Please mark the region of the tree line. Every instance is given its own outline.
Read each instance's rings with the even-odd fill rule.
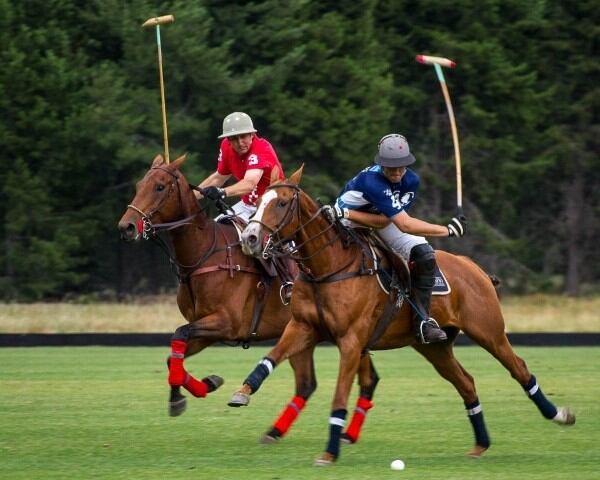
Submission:
[[[549,0],[466,0],[430,1],[388,0],[316,1],[300,0],[161,2],[145,0],[0,0],[0,80],[1,212],[0,291],[5,300],[60,299],[85,295],[111,298],[173,290],[175,284],[166,257],[150,244],[128,246],[119,241],[116,224],[134,194],[134,185],[163,147],[155,32],[140,27],[149,17],[172,13],[176,22],[161,29],[171,157],[188,152],[184,175],[196,184],[215,168],[222,117],[235,110],[250,113],[257,128],[276,148],[288,175],[305,163],[304,188],[325,203],[334,199],[345,181],[371,162],[380,137],[394,131],[407,136],[423,183],[415,215],[444,224],[456,211],[456,191],[453,147],[445,104],[433,68],[414,63],[418,53],[453,58],[459,65],[445,74],[457,119],[463,165],[463,196],[470,229],[466,239],[434,239],[434,246],[471,256],[489,272],[500,276],[509,292],[560,291],[575,295],[596,290],[600,280],[599,171],[598,3]]]

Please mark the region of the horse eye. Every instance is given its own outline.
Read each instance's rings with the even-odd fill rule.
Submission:
[[[156,187],[156,190],[159,191],[159,192],[164,190],[165,188],[166,187],[162,184],[158,184]]]
[[[283,200],[281,200],[280,202],[279,200],[278,207],[282,208],[286,206],[287,205],[287,201]]]

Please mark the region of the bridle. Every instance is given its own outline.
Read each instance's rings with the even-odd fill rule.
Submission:
[[[169,198],[176,187],[177,189],[179,206],[183,205],[181,187],[179,182],[180,176],[175,172],[161,166],[151,167],[151,170],[161,170],[169,174],[173,179],[169,185],[169,190],[158,203],[158,205],[148,213],[145,212],[132,203],[126,206],[141,215],[141,225],[137,226],[139,232],[141,229],[142,237],[146,240],[153,240],[166,254],[172,266],[176,267],[178,270],[175,274],[181,279],[182,277],[181,270],[186,270],[193,269],[202,264],[217,251],[215,247],[217,243],[217,230],[213,228],[213,238],[211,246],[203,257],[188,266],[177,261],[171,253],[167,244],[161,237],[156,234],[161,231],[170,231],[188,225],[192,225],[194,218],[201,214],[203,210],[192,215],[176,221],[158,224],[152,223],[151,219],[155,214],[159,212]],[[195,189],[199,188],[189,184],[190,188]]]
[[[267,190],[282,188],[291,188],[294,192],[291,200],[281,220],[275,227],[271,227],[260,220],[250,219],[248,223],[257,223],[269,232],[269,238],[263,249],[262,256],[266,258],[273,256],[291,255],[285,246],[299,233],[305,230],[305,228],[319,217],[323,211],[322,207],[318,209],[307,221],[303,223],[300,210],[300,194],[302,191],[297,185],[288,183],[279,183],[268,186]],[[315,252],[308,256],[299,256],[300,249],[335,228],[335,224],[327,222],[328,226],[311,237],[307,238],[303,243],[295,243],[293,257],[296,261],[302,262],[311,259],[340,238],[339,231],[335,231],[336,234]],[[287,236],[281,236],[281,230],[290,224],[294,217],[297,217],[298,227]]]
[[[178,199],[181,206],[181,190],[179,182],[179,176],[174,172],[164,167],[157,166],[150,169],[151,170],[161,170],[170,175],[173,179],[169,185],[169,191],[163,197],[156,207],[148,213],[145,212],[132,203],[126,207],[132,209],[141,215],[142,219],[141,229],[138,224],[138,230],[140,230],[144,239],[148,239],[153,234],[157,232],[157,228],[159,225],[152,224],[151,219],[163,206],[163,205],[169,198],[176,185],[178,193]],[[160,224],[161,226],[167,224]]]

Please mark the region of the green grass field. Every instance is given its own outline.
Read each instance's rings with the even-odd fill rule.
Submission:
[[[493,445],[484,457],[476,461],[464,456],[474,439],[459,396],[411,349],[375,353],[374,360],[381,379],[360,443],[344,447],[338,465],[326,468],[312,467],[312,460],[325,448],[331,397],[336,377],[338,356],[336,348],[319,347],[316,358],[319,387],[287,438],[277,445],[263,446],[256,442],[294,393],[291,370],[286,362],[275,371],[245,409],[231,409],[225,405],[237,386],[267,349],[212,348],[187,361],[187,368],[198,377],[214,372],[226,378],[225,386],[205,399],[189,398],[187,413],[175,419],[167,416],[166,348],[5,348],[0,350],[0,478],[21,479],[249,479],[253,480],[322,479],[596,479],[600,462],[600,383],[597,368],[600,363],[600,348],[518,348],[517,353],[525,359],[548,397],[558,405],[571,405],[578,415],[577,425],[567,428],[545,421],[506,371],[484,351],[476,347],[457,348],[457,356],[476,380]],[[391,471],[388,464],[397,457],[407,462],[405,471]],[[350,405],[355,405],[355,390]]]

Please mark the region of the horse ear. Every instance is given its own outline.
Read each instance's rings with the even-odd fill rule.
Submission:
[[[161,154],[157,154],[152,163],[152,167],[154,167],[162,165],[164,162],[163,156]]]
[[[171,163],[172,167],[176,169],[180,169],[181,164],[183,164],[187,157],[187,152],[172,162]]]
[[[299,185],[301,178],[303,173],[304,163],[303,163],[298,170],[291,175],[289,179],[289,182],[295,185]]]

